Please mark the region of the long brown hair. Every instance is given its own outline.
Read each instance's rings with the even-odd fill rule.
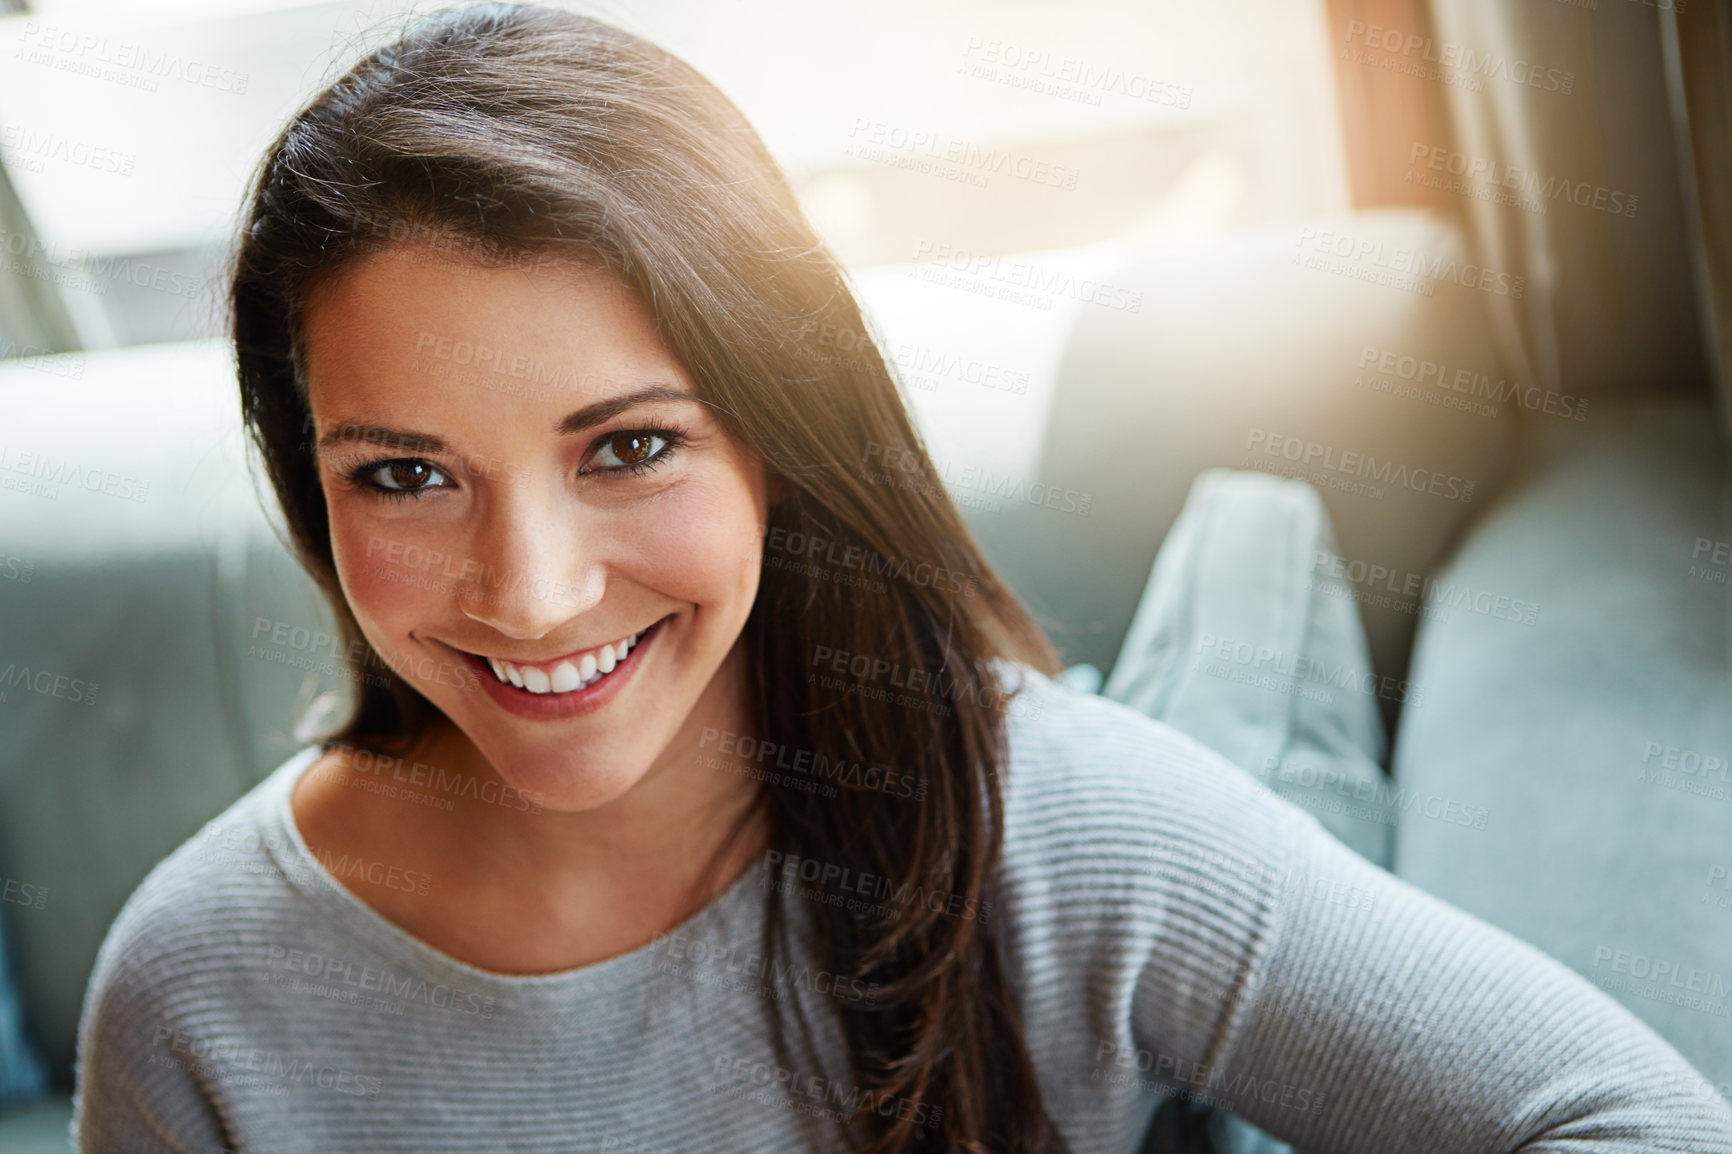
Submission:
[[[986,564],[939,482],[839,266],[802,215],[786,179],[742,114],[692,67],[648,42],[590,18],[531,6],[480,4],[434,14],[364,59],[301,110],[271,146],[256,175],[233,270],[232,329],[247,427],[281,504],[292,545],[330,601],[345,638],[373,658],[339,590],[298,357],[302,306],[311,287],[380,245],[439,239],[483,263],[534,253],[601,263],[637,292],[713,412],[780,480],[784,496],[770,510],[759,595],[744,628],[756,738],[790,750],[839,751],[861,763],[895,767],[924,783],[918,801],[844,783],[833,797],[777,784],[761,786],[780,860],[841,862],[902,892],[957,894],[966,910],[991,908],[1002,841],[1006,703],[992,663],[1019,660],[1050,675],[1060,664],[1048,641]],[[814,961],[880,986],[874,1005],[836,1007],[853,1074],[871,1099],[906,1098],[926,1110],[859,1111],[848,1129],[872,1154],[933,1149],[1051,1152],[1066,1148],[1044,1107],[992,919],[954,915],[955,902],[899,902],[886,920],[812,902]],[[411,743],[437,715],[430,702],[374,659],[338,740],[382,749]],[[820,540],[827,558],[869,559],[880,580],[816,580],[805,563]],[[767,887],[764,953],[786,957],[789,925],[780,887]],[[926,687],[919,697],[833,672],[893,669],[896,685]],[[788,1054],[783,1021],[770,1011],[776,1050]],[[871,470],[893,459],[895,484]],[[810,1024],[795,1001],[803,1039],[811,1046]]]

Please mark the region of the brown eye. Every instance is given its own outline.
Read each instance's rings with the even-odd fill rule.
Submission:
[[[378,489],[401,493],[410,493],[443,486],[443,475],[426,461],[407,459],[402,459],[384,463],[371,470],[369,479]],[[437,477],[439,483],[433,483]]]
[[[651,437],[641,432],[623,432],[615,434],[609,438],[607,443],[620,463],[628,465],[640,463],[652,454]]]
[[[581,471],[605,473],[616,470],[629,470],[634,473],[655,468],[658,463],[670,455],[675,435],[662,431],[647,429],[621,430],[605,437],[598,443],[591,458],[591,465]]]

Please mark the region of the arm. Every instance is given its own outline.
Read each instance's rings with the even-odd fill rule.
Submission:
[[[88,992],[80,1034],[72,1136],[79,1154],[106,1154],[117,1150],[135,1154],[228,1154],[230,1148],[215,1104],[207,1091],[211,1076],[210,1067],[199,1057],[200,1040],[175,1027],[153,1003],[150,986],[123,957],[110,966],[99,965]]]
[[[1625,1009],[1554,959],[1369,864],[1296,809],[1287,815],[1286,867],[1268,879],[1276,895],[1262,936],[1250,945],[1236,973],[1220,975],[1222,1013],[1208,1052],[1191,1068],[1169,1071],[1191,1094],[1210,1097],[1274,1136],[1308,1151],[1377,1154],[1439,1150],[1552,1154],[1624,1151],[1732,1152],[1732,1108],[1672,1047]],[[1161,978],[1153,966],[1140,982],[1136,1003],[1153,1002],[1143,987]],[[1140,1040],[1154,1032],[1132,1022]]]

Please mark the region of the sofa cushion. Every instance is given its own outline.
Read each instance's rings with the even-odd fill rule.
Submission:
[[[9,1154],[69,1154],[72,1150],[70,1131],[72,1109],[69,1097],[56,1095],[17,1108],[0,1115],[0,1149]]]
[[[0,932],[0,1108],[41,1095],[47,1088],[46,1066],[25,1033],[19,997],[13,981],[4,932]],[[8,903],[14,904],[22,916],[45,907],[48,895],[45,887],[8,878],[3,880]],[[0,931],[15,914],[9,909],[0,911]]]
[[[1217,469],[1198,476],[1178,519],[1162,544],[1118,659],[1101,693],[1167,723],[1215,749],[1279,794],[1311,811],[1325,827],[1367,859],[1388,866],[1390,832],[1382,761],[1385,743],[1363,631],[1351,601],[1332,596],[1314,577],[1317,555],[1334,551],[1328,518],[1311,486],[1254,472]]]

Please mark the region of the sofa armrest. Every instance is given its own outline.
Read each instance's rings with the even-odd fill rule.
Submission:
[[[1403,801],[1396,839],[1395,871],[1407,880],[1537,945],[1601,986],[1654,1027],[1732,1097],[1732,668],[1732,587],[1732,514],[1727,505],[1727,450],[1707,402],[1600,408],[1580,429],[1538,424],[1525,475],[1485,517],[1433,584],[1410,675],[1425,694],[1404,715],[1392,766]]]

